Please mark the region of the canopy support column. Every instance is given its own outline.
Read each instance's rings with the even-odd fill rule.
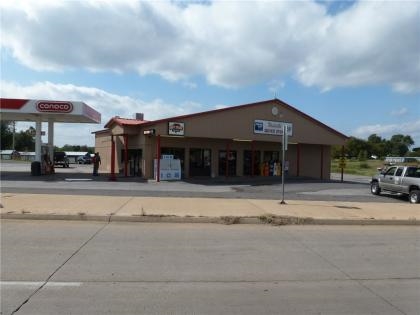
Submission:
[[[114,135],[111,135],[111,163],[110,167],[111,169],[111,173],[109,179],[111,181],[116,181],[115,166],[115,144]]]
[[[41,139],[41,135],[42,123],[41,118],[39,118],[36,120],[36,124],[35,143],[35,161],[40,162],[41,162],[41,153],[42,155],[41,148],[41,144],[42,146]]]
[[[48,145],[49,155],[52,162],[54,158],[54,142],[53,144],[54,136],[54,121],[50,120],[48,122]]]

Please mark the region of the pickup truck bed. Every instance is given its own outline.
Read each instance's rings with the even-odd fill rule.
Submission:
[[[371,181],[371,194],[379,195],[383,191],[388,191],[390,192],[408,195],[410,203],[420,203],[420,167],[412,166],[391,166],[381,173],[374,176]]]

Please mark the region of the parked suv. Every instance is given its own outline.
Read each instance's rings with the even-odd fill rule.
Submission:
[[[80,164],[91,164],[92,162],[92,158],[90,156],[86,155],[84,156],[79,156],[77,159],[77,163]]]
[[[65,152],[64,152],[58,151],[60,152],[54,152],[54,165],[62,165],[63,167],[64,168],[69,167],[69,160]]]

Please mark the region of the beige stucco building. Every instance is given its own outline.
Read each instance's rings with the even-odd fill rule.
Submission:
[[[257,176],[278,175],[278,166],[281,161],[282,137],[278,135],[283,122],[287,124],[289,133],[285,166],[289,176],[298,176],[325,179],[330,179],[330,149],[332,145],[344,145],[348,137],[291,106],[277,99],[255,103],[152,121],[144,120],[140,113],[136,119],[129,119],[114,117],[105,125],[105,129],[95,132],[95,150],[100,153],[102,160],[100,172],[119,173],[126,176],[138,176],[149,179],[154,177],[154,160],[168,155],[181,160],[182,178],[196,177],[241,176]]]

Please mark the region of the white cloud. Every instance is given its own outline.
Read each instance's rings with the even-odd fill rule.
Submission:
[[[399,124],[376,124],[360,126],[352,132],[355,136],[365,138],[372,134],[376,134],[384,138],[389,138],[395,134],[402,134],[411,136],[415,142],[415,146],[420,145],[420,119],[416,120],[410,121]]]
[[[187,80],[198,75],[204,76],[210,84],[228,87],[237,87],[284,76],[291,75],[307,86],[317,86],[324,90],[344,86],[388,84],[397,92],[412,93],[420,91],[420,36],[418,24],[420,17],[420,3],[415,1],[360,1],[333,16],[329,15],[325,6],[311,1],[221,1],[200,3],[153,1],[85,1],[2,1],[0,5],[2,16],[2,32],[1,45],[21,63],[32,69],[56,71],[79,68],[100,71],[126,72],[136,70],[140,75],[157,74],[168,80]]]
[[[403,108],[400,108],[391,112],[391,116],[403,116],[409,113],[409,110],[405,107],[401,107]]]
[[[170,104],[160,99],[155,99],[151,101],[145,101],[125,96],[110,93],[100,89],[89,87],[76,86],[71,84],[56,84],[49,82],[45,82],[37,83],[32,85],[24,86],[4,81],[0,81],[0,94],[2,98],[44,99],[57,100],[82,101],[97,110],[102,114],[102,121],[100,125],[92,124],[75,124],[59,123],[55,124],[54,143],[60,146],[67,144],[94,145],[94,137],[91,132],[101,130],[106,122],[115,116],[127,118],[134,118],[134,113],[144,113],[145,120],[154,120],[162,118],[188,114],[205,110],[204,106],[198,103],[192,102],[184,102],[180,104]],[[30,124],[21,122],[17,124],[20,129],[27,129]]]
[[[281,80],[273,80],[268,83],[268,87],[270,92],[275,94],[276,96],[278,92],[285,87],[285,82]]]

